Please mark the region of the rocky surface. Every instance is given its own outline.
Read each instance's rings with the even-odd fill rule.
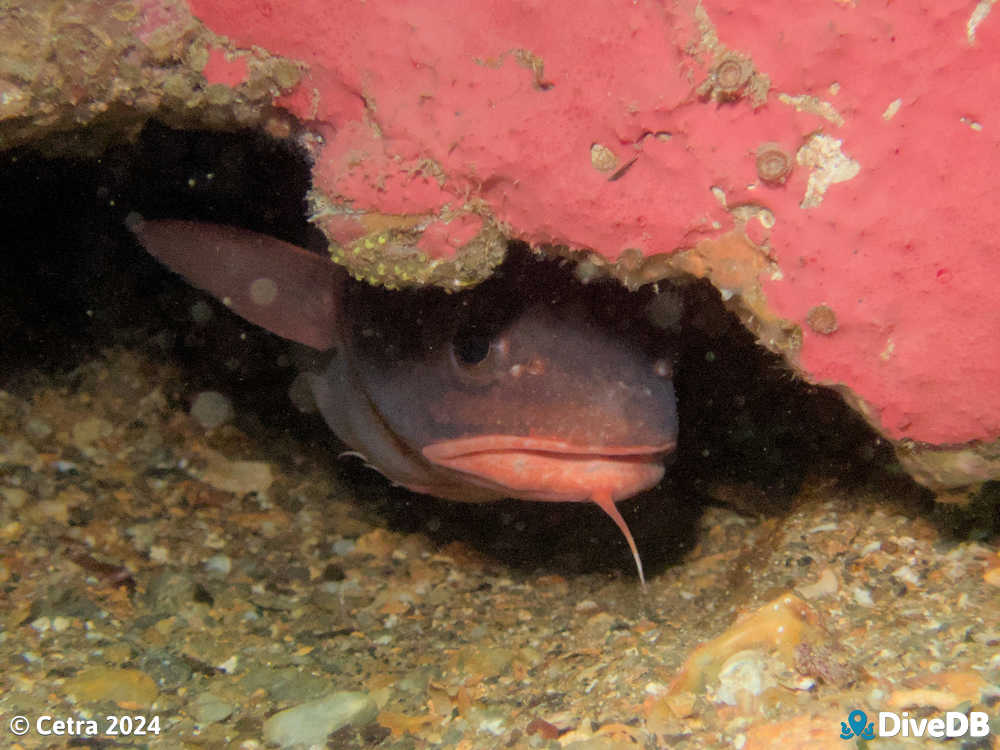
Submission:
[[[761,351],[708,285],[685,286],[684,334],[676,374],[682,424],[678,452],[662,486],[622,505],[650,575],[644,595],[617,529],[594,507],[521,503],[475,507],[423,498],[390,486],[343,450],[296,390],[297,372],[316,363],[238,320],[161,269],[138,249],[122,223],[129,211],[236,221],[304,244],[309,238],[299,210],[307,179],[272,143],[252,137],[172,133],[153,127],[134,149],[109,151],[100,161],[46,160],[22,151],[5,154],[0,322],[4,334],[0,370],[0,704],[5,747],[67,747],[67,736],[7,733],[13,716],[74,720],[79,733],[109,715],[129,717],[135,737],[81,738],[74,746],[251,748],[313,742],[333,748],[587,748],[847,747],[839,733],[851,710],[899,710],[924,719],[949,710],[983,710],[998,721],[1000,586],[996,485],[942,506],[908,480],[883,442],[832,393],[798,383],[779,359]],[[912,739],[878,741],[883,748],[926,746]],[[965,743],[966,748],[996,747],[991,738]]]
[[[970,541],[930,510],[921,492],[881,468],[859,483],[828,472],[812,473],[784,508],[755,516],[718,506],[704,508],[668,565],[657,546],[678,543],[660,534],[641,535],[642,552],[659,558],[645,594],[631,575],[622,543],[587,509],[517,504],[472,508],[415,497],[336,459],[332,445],[268,428],[203,427],[183,406],[192,393],[181,369],[133,350],[114,348],[69,371],[39,377],[0,396],[0,583],[6,603],[0,627],[2,714],[98,720],[108,715],[159,718],[159,735],[133,738],[138,746],[255,748],[266,745],[349,747],[695,748],[748,747],[841,747],[840,724],[852,709],[909,711],[914,717],[975,708],[996,714],[1000,690],[1000,555],[989,539]],[[653,514],[693,498],[667,485],[629,511]],[[56,748],[64,743],[32,733],[7,746]],[[754,489],[721,483],[713,491],[751,503]],[[923,741],[881,741],[880,747],[924,747]]]

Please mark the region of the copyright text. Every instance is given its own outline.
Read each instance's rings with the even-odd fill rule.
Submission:
[[[114,736],[125,737],[156,736],[160,734],[160,717],[156,715],[151,716],[139,715],[108,715],[102,718],[89,718],[61,717],[44,714],[33,719],[23,715],[16,715],[10,719],[8,725],[11,733],[17,736],[24,736],[32,732],[42,736],[77,737]]]

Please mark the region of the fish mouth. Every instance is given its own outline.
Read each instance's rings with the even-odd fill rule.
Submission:
[[[582,445],[554,439],[504,435],[487,435],[436,442],[423,448],[423,454],[431,463],[462,473],[469,482],[498,491],[510,497],[529,500],[566,502],[605,499],[616,502],[656,485],[665,473],[661,458],[675,448],[675,441],[651,445],[616,446]]]

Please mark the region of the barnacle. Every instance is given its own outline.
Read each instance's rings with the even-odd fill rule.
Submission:
[[[773,142],[766,142],[759,146],[756,153],[756,168],[759,179],[766,184],[775,185],[783,185],[791,171],[793,164],[793,157],[778,144]]]
[[[723,54],[712,68],[710,75],[711,87],[710,94],[719,101],[726,101],[738,99],[749,82],[754,70],[752,61],[747,57],[739,53],[730,51]]]
[[[715,87],[722,95],[737,95],[749,80],[753,72],[753,65],[749,59],[737,53],[731,52],[724,54],[712,71]]]
[[[770,87],[770,77],[755,71],[752,59],[748,56],[737,51],[724,50],[717,53],[715,60],[707,78],[698,88],[698,95],[717,102],[733,102],[746,97],[754,108],[764,104]]]
[[[820,304],[810,309],[807,314],[806,319],[807,324],[816,332],[822,334],[830,334],[836,331],[838,327],[836,315],[832,308],[824,304]]]

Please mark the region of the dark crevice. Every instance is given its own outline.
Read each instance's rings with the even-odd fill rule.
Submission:
[[[475,544],[504,563],[569,572],[629,570],[629,554],[616,528],[599,509],[572,504],[508,503],[479,506],[434,500],[391,487],[359,462],[335,460],[342,447],[315,415],[302,415],[288,404],[287,389],[296,372],[286,343],[242,321],[159,266],[139,248],[123,222],[132,210],[146,217],[180,217],[235,224],[303,245],[317,244],[317,234],[304,217],[310,170],[304,156],[293,148],[253,133],[178,132],[152,123],[134,145],[115,147],[96,160],[45,159],[26,150],[3,153],[0,177],[3,272],[0,276],[0,324],[4,333],[0,388],[25,391],[39,377],[54,377],[69,385],[74,368],[111,346],[130,347],[180,366],[189,394],[208,389],[222,390],[235,401],[238,425],[265,445],[275,432],[301,440],[306,450],[323,455],[352,481],[361,500],[397,529],[427,532],[441,544],[460,539]],[[681,287],[686,304],[675,379],[680,411],[679,446],[661,486],[620,505],[651,573],[674,561],[697,541],[697,522],[706,502],[724,503],[752,516],[788,513],[805,484],[816,479],[853,487],[907,481],[893,461],[890,449],[834,392],[799,382],[779,359],[758,347],[708,284],[692,283]],[[214,309],[210,326],[193,322],[190,309],[197,303]]]

